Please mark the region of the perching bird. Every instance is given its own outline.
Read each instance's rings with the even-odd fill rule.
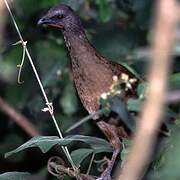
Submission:
[[[136,80],[129,86],[124,90],[133,94],[133,88],[131,87],[136,87],[137,81],[132,73],[128,71],[125,67],[119,64],[114,63],[108,60],[97,52],[97,51],[90,43],[87,38],[79,16],[67,5],[60,5],[50,9],[45,16],[42,17],[38,22],[38,24],[45,24],[49,26],[54,27],[62,31],[64,37],[65,43],[68,49],[70,55],[72,66],[73,77],[78,94],[85,108],[90,114],[95,112],[100,109],[99,100],[102,94],[108,92],[112,86],[113,82],[113,77],[117,77],[121,78],[125,75]],[[107,168],[103,173],[99,179],[104,180],[110,180],[112,176],[110,176],[113,165],[118,154],[121,146],[119,138],[117,134],[116,128],[112,125],[110,125],[104,121],[100,118],[96,123],[106,136],[114,148],[113,156]],[[96,117],[93,119],[97,119],[100,117]]]

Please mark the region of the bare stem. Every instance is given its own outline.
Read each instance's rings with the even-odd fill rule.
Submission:
[[[93,153],[89,164],[88,169],[86,173],[88,176],[91,170],[92,166],[94,160],[95,154]]]
[[[5,3],[10,15],[14,25],[19,37],[23,47],[24,48],[29,61],[30,61],[30,63],[32,67],[33,71],[35,75],[39,85],[42,93],[44,97],[46,104],[46,105],[51,116],[56,128],[61,139],[63,139],[63,136],[59,127],[56,120],[55,115],[54,117],[53,106],[51,102],[50,103],[44,89],[42,83],[35,67],[33,61],[29,52],[26,46],[26,42],[24,41],[20,31],[14,17],[8,4],[6,0],[4,0]],[[66,146],[62,146],[62,148],[68,159],[72,166],[75,171],[76,169],[76,167],[71,157],[67,147]]]

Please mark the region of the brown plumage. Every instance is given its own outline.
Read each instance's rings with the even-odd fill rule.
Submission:
[[[107,60],[106,58],[102,57],[88,41],[84,35],[81,35],[81,39],[79,36],[74,36],[64,33],[64,34],[66,38],[66,43],[69,47],[70,57],[71,57],[72,65],[73,76],[77,91],[82,102],[84,106],[90,114],[91,113],[96,112],[99,108],[99,99],[102,93],[108,92],[113,82],[113,76],[117,76],[120,77],[122,73],[129,74],[130,76],[130,73],[125,68],[118,64],[113,63]]]
[[[121,77],[122,74],[127,74],[130,78],[134,78],[134,75],[121,65],[111,62],[104,57],[100,55],[97,51],[89,42],[86,36],[82,25],[80,19],[71,8],[65,5],[60,5],[49,10],[45,16],[39,20],[38,24],[46,24],[58,28],[62,31],[65,41],[67,47],[71,58],[73,75],[74,80],[78,94],[83,104],[86,109],[90,114],[97,111],[99,108],[99,99],[102,93],[107,93],[112,85],[113,81],[113,76]],[[110,174],[115,160],[120,148],[120,142],[118,137],[116,128],[112,125],[110,125],[105,122],[101,120],[97,122],[97,124],[107,137],[115,149],[111,162],[106,170],[99,179],[107,180],[111,179]],[[135,88],[137,81],[131,85]],[[133,95],[133,89],[128,89],[127,91],[131,90]]]

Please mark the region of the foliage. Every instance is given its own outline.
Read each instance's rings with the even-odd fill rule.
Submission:
[[[19,172],[7,172],[9,173],[0,174],[0,179],[3,180],[25,180],[30,177],[30,174],[29,173]]]
[[[137,98],[128,98],[127,105],[120,99],[116,97],[111,97],[104,103],[108,111],[104,112],[105,115],[109,114],[110,110],[119,115],[127,127],[132,130],[135,126],[135,121],[138,120],[136,114],[141,111],[148,87],[148,84],[144,81],[145,77],[146,68],[149,57],[145,56],[141,56],[141,52],[150,44],[151,39],[149,31],[151,27],[152,9],[155,1],[145,0],[81,0],[47,0],[39,1],[31,0],[25,1],[21,0],[17,0],[11,6],[18,24],[34,60],[49,99],[53,102],[56,116],[60,127],[63,132],[88,114],[83,108],[73,84],[69,60],[62,36],[58,31],[37,27],[37,21],[43,14],[49,8],[60,3],[68,4],[80,15],[87,33],[88,37],[94,46],[105,56],[116,62],[121,63],[127,67],[131,67],[131,72],[136,74],[142,82],[139,85],[137,91]],[[88,168],[90,155],[95,154],[97,159],[100,159],[112,151],[110,144],[103,139],[95,137],[104,137],[96,127],[94,127],[93,122],[87,122],[75,129],[72,136],[67,136],[62,140],[58,139],[56,130],[48,114],[41,111],[45,106],[40,90],[28,61],[26,58],[21,77],[23,84],[17,84],[17,78],[18,70],[16,65],[19,64],[22,56],[22,50],[20,46],[13,46],[11,45],[19,40],[11,21],[8,15],[6,19],[3,35],[4,40],[0,49],[0,96],[13,107],[28,118],[33,125],[40,131],[43,136],[33,138],[28,141],[29,137],[14,121],[2,112],[0,116],[0,164],[1,169],[0,180],[4,179],[24,180],[29,174],[16,172],[18,171],[25,171],[35,174],[46,166],[47,159],[58,152],[52,152],[56,145],[67,145],[71,150],[72,157],[76,164],[81,166],[82,171]],[[160,146],[147,175],[147,179],[178,179],[180,176],[178,169],[180,160],[178,155],[179,149],[179,104],[167,106],[169,119],[176,119],[175,125],[171,122],[166,124],[170,130],[171,137],[161,138]],[[176,90],[180,88],[180,81],[179,44],[177,44],[172,73],[169,78],[169,90]],[[123,150],[121,154],[121,159],[125,161],[131,142],[130,140],[125,138],[122,142],[123,146]],[[12,157],[4,160],[4,152],[12,151],[5,156],[17,153]],[[91,170],[93,174],[97,174],[97,168],[94,164]],[[39,147],[44,154],[29,147]],[[46,175],[48,180],[53,178]],[[18,152],[27,149],[24,153]],[[4,173],[13,170],[14,172]],[[38,160],[42,162],[38,164]]]

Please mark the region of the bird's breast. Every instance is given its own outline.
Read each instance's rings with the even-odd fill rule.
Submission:
[[[96,59],[91,59],[94,57],[89,57],[86,53],[83,57],[81,53],[81,57],[79,57],[75,56],[71,58],[72,60],[72,66],[73,76],[77,91],[82,102],[84,106],[88,111],[89,113],[93,113],[99,109],[99,99],[102,93],[107,92],[108,92],[110,87],[112,83],[112,76],[113,76],[110,70],[102,65],[103,64],[96,63]]]

